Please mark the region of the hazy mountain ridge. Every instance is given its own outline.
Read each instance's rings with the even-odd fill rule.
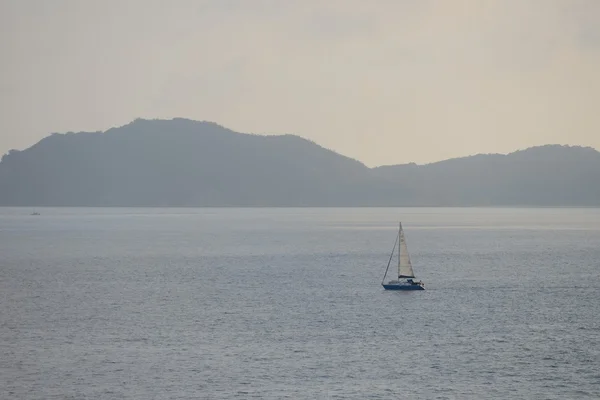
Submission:
[[[506,155],[496,154],[482,154],[441,161],[420,166],[390,166],[374,168],[388,179],[394,179],[398,182],[410,182],[413,190],[424,202],[449,205],[538,205],[542,206],[577,205],[581,206],[600,205],[600,153],[591,147],[551,145],[545,145],[517,151]],[[430,200],[438,198],[438,202]]]
[[[491,205],[572,206],[600,206],[600,152],[588,147],[551,145],[535,147],[508,154],[481,154],[422,165],[408,164],[369,168],[358,161],[341,155],[295,135],[265,136],[239,133],[210,122],[199,122],[179,118],[171,120],[136,120],[127,125],[104,132],[52,134],[24,151],[11,151],[0,161],[0,205],[43,206],[313,206],[484,206]]]

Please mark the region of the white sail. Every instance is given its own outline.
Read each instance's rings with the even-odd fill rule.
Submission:
[[[399,278],[414,278],[414,274],[411,263],[403,230],[400,223],[400,229],[399,233],[400,241],[399,253],[398,262],[398,274]]]

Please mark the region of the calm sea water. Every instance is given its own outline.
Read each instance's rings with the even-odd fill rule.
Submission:
[[[31,216],[32,209],[0,208],[0,268],[1,318],[0,397],[4,399],[331,399],[557,399],[600,398],[600,209],[341,208],[335,209],[38,209],[40,216]],[[384,292],[380,284],[395,237],[399,219],[403,222],[415,272],[426,285],[426,291],[406,293]]]

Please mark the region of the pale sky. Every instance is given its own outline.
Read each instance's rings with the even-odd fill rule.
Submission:
[[[553,143],[600,147],[600,0],[271,0],[170,0],[0,0],[0,155],[13,148],[25,149],[53,132],[105,130],[131,122],[136,118],[184,118],[212,121],[237,131],[264,134],[296,134],[371,166],[412,162],[422,163],[479,153],[505,153],[532,146]]]

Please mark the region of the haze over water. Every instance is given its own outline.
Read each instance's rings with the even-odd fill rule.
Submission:
[[[600,209],[438,208],[125,209],[43,208],[33,217],[29,208],[0,208],[1,375],[1,398],[30,399],[201,399],[262,398],[324,399],[328,398],[551,399],[600,398]],[[380,284],[401,219],[417,277],[425,282],[426,291],[407,293],[384,292]]]

